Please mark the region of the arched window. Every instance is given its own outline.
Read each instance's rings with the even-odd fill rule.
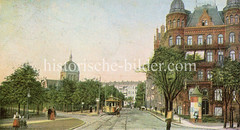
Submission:
[[[189,101],[192,93],[193,93],[194,89],[195,88],[191,88],[190,90],[189,88]]]
[[[207,38],[207,45],[211,45],[212,43],[212,35],[208,35]]]
[[[223,44],[223,36],[224,35],[220,34],[218,36],[218,44]]]
[[[231,61],[235,61],[235,57],[236,59],[235,55],[235,51],[230,51],[230,57]]]
[[[208,21],[206,20],[205,22],[205,26],[207,26],[208,25]]]
[[[183,19],[181,22],[181,27],[185,27],[184,23],[185,24],[184,20]]]
[[[172,46],[173,44],[173,37],[171,35],[169,38],[169,46]]]
[[[192,45],[192,36],[188,36],[188,40],[187,44],[190,45]]]
[[[230,24],[233,24],[233,21],[234,19],[232,15],[230,17]]]
[[[177,22],[177,27],[180,27],[180,19],[178,19]]]
[[[174,18],[173,23],[173,28],[177,27],[176,26],[176,20]]]
[[[198,45],[203,45],[203,37],[204,36],[200,35],[198,37]]]
[[[234,43],[235,41],[235,32],[234,34],[233,32],[229,34],[229,41],[230,43]]]
[[[214,93],[215,95],[214,94],[215,98],[215,101],[222,101],[222,90],[220,89],[216,89]]]
[[[226,20],[226,24],[229,24],[229,17],[227,15]]]
[[[218,51],[218,60],[219,62],[223,62],[224,58],[224,54],[223,51]]]
[[[181,45],[181,36],[177,36],[176,39],[176,45]]]
[[[238,15],[236,15],[235,18],[235,23],[238,24],[239,20]]]
[[[210,80],[212,79],[212,73],[209,69],[209,71],[207,71],[207,79]]]

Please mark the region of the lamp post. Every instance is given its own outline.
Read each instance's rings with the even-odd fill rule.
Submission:
[[[83,108],[84,102],[82,102],[82,106],[81,113],[83,113]]]
[[[100,102],[99,98],[96,99],[97,105],[97,114],[99,114],[99,100]]]
[[[30,89],[28,89],[27,100],[27,119],[29,119],[29,98],[31,97],[30,93]]]

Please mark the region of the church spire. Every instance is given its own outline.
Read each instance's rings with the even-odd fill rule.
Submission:
[[[72,61],[72,51],[71,51],[69,60]]]

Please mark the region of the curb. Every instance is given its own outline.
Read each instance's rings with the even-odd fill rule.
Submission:
[[[178,124],[179,123],[172,122],[173,125],[174,123],[174,125],[183,127],[184,126],[184,127],[193,128],[199,128],[197,129],[201,128],[201,126],[195,127],[190,126],[186,126]],[[147,111],[149,113],[159,119],[163,121],[164,123],[165,121],[165,120],[155,114],[151,112]],[[215,130],[219,128],[207,128],[205,129],[210,129]]]
[[[82,126],[86,124],[86,122],[82,121],[84,122],[78,125],[68,129],[68,130],[72,130]]]

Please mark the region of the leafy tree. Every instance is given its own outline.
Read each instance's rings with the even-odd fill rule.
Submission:
[[[25,106],[27,103],[27,98],[28,100],[27,94],[30,92],[31,97],[29,101],[32,104],[38,105],[44,101],[43,92],[44,92],[40,82],[36,80],[39,75],[39,72],[29,64],[27,63],[25,63],[14,71],[15,72],[6,78],[6,81],[3,82],[1,87],[4,97],[0,100],[6,103],[4,104],[10,104],[8,105],[14,104],[18,104],[18,111],[20,114],[20,105],[23,104],[24,106],[24,114],[25,112]]]
[[[135,106],[138,107],[145,106],[145,96],[146,84],[144,83],[139,83],[137,86],[136,99]]]
[[[185,57],[185,53],[175,48],[169,48],[160,46],[155,52],[153,57],[150,63],[150,71],[148,72],[153,78],[154,83],[159,89],[159,90],[163,92],[165,99],[165,116],[167,115],[167,111],[173,111],[173,102],[174,100],[182,90],[184,87],[186,79],[192,79],[193,74],[194,74],[192,69],[194,69],[189,65],[194,61],[192,60],[187,60]],[[170,130],[171,126],[172,119],[169,119],[167,123],[167,130]],[[181,65],[183,65],[183,69],[182,67]],[[185,66],[188,65],[190,66]]]
[[[233,91],[235,90],[239,90],[239,86],[240,80],[238,77],[240,73],[240,71],[239,62],[235,61],[231,61],[230,59],[226,58],[225,59],[223,65],[215,67],[212,72],[213,78],[212,77],[213,85],[215,85],[217,87],[222,87],[223,91],[224,107],[224,126],[222,127],[226,128],[227,120],[227,115],[228,105],[230,105],[230,118],[231,116],[230,123],[230,127],[233,127],[233,118],[231,115],[232,111],[233,112],[231,108],[232,108],[233,95]]]

